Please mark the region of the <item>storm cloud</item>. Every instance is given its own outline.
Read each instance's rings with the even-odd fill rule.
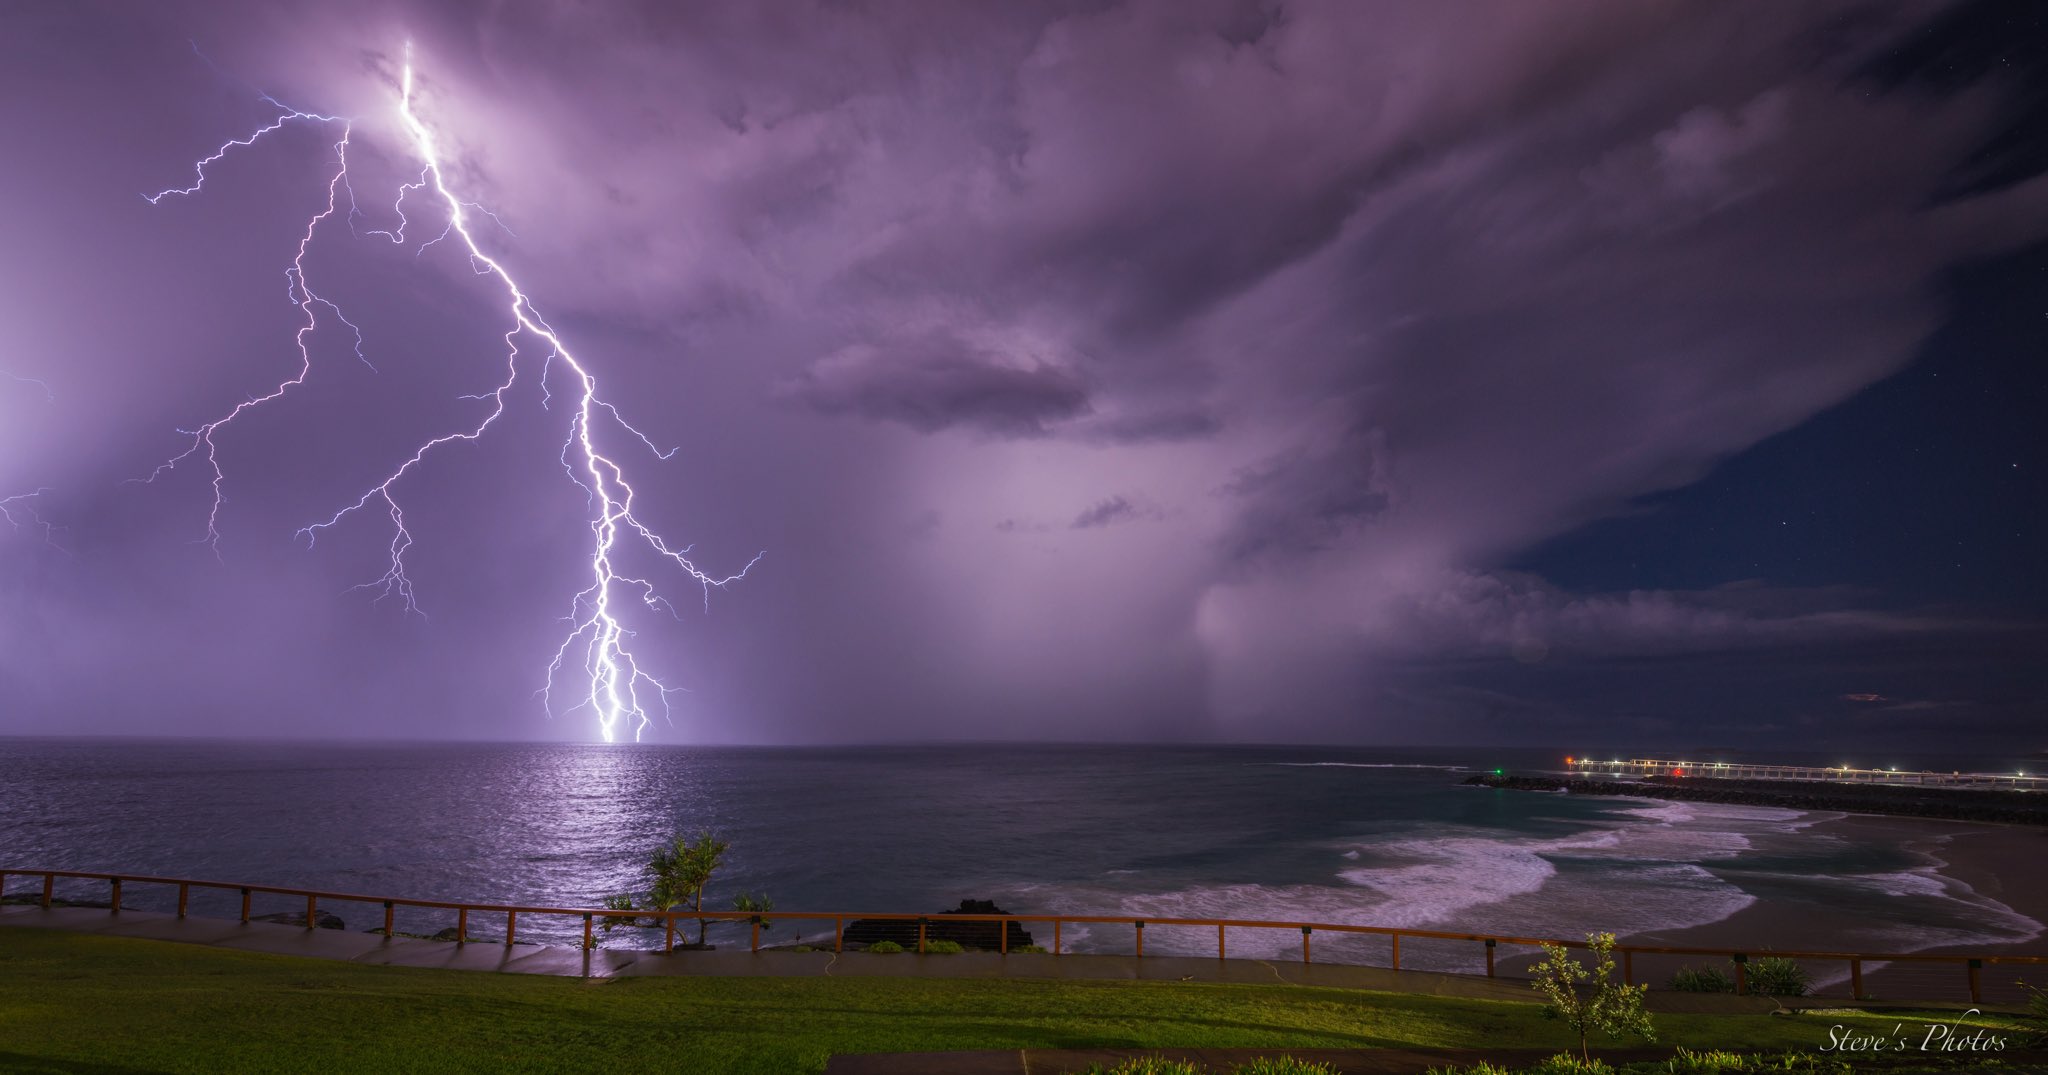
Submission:
[[[1986,631],[1982,618],[1894,606],[1879,592],[1794,593],[1738,570],[1700,588],[1579,593],[1508,567],[1519,553],[1685,484],[1900,370],[1944,320],[1943,273],[2043,236],[2048,189],[2037,176],[1957,183],[2013,119],[2012,87],[1988,78],[1928,89],[1882,66],[1936,12],[1867,5],[1157,2],[1064,5],[695,4],[11,6],[0,120],[39,156],[0,179],[10,204],[42,207],[7,244],[16,346],[4,372],[48,382],[53,399],[0,380],[0,493],[53,487],[39,505],[68,530],[64,556],[18,534],[6,546],[0,699],[12,729],[582,736],[579,722],[546,723],[533,696],[582,569],[582,494],[560,473],[561,416],[522,381],[502,426],[411,479],[424,621],[349,587],[376,577],[390,535],[367,522],[295,547],[292,531],[350,501],[411,444],[459,425],[503,362],[501,317],[463,257],[391,246],[395,190],[414,176],[392,124],[392,72],[411,39],[423,108],[470,195],[504,224],[488,239],[601,376],[609,399],[673,459],[636,458],[642,506],[713,566],[768,552],[755,574],[704,602],[686,586],[634,623],[687,691],[663,737],[700,741],[852,740],[916,736],[1411,739],[1442,712],[1521,726],[1474,692],[1487,676],[1770,648],[1834,647]],[[278,276],[317,201],[330,139],[296,128],[219,162],[219,192],[151,207],[139,198],[273,115],[251,87],[300,107],[357,116],[352,215],[321,235],[311,267],[362,331],[374,373],[323,335],[307,385],[223,442],[222,558],[188,542],[204,525],[204,475],[125,485],[183,447],[175,433],[275,384],[296,328]],[[1848,672],[1809,691],[1822,702],[1869,690]]]

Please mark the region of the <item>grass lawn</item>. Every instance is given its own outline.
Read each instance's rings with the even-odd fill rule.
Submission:
[[[1533,1003],[1463,1000],[1292,986],[1113,981],[939,980],[909,978],[635,978],[596,980],[358,965],[152,941],[10,927],[0,930],[0,1070],[84,1072],[149,1071],[485,1072],[558,1071],[818,1072],[832,1053],[1076,1047],[1565,1047],[1566,1034]],[[1743,1049],[1816,1048],[1838,1022],[1886,1033],[1901,1017],[1883,1016],[1656,1016],[1660,1045]]]

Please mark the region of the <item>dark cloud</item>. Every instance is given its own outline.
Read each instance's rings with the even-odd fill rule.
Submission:
[[[1383,463],[1384,441],[1376,432],[1353,427],[1328,437],[1302,442],[1239,472],[1221,491],[1234,501],[1235,523],[1223,540],[1230,557],[1244,561],[1268,554],[1299,556],[1335,548],[1358,536],[1367,525],[1390,507],[1391,494]]]
[[[1092,505],[1078,514],[1070,525],[1074,529],[1083,529],[1107,526],[1139,516],[1139,509],[1124,496],[1119,495],[1107,498]]]
[[[1043,436],[1057,424],[1088,411],[1088,394],[1077,375],[1041,359],[1010,356],[975,346],[948,334],[931,334],[881,345],[855,344],[817,361],[785,383],[782,390],[823,413],[899,423],[925,434],[959,426],[1009,437]]]

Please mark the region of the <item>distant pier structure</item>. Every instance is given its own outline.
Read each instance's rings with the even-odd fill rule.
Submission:
[[[1590,776],[1651,777],[1694,777],[1751,780],[1771,780],[2039,791],[2048,791],[2048,776],[2018,771],[2011,773],[1904,771],[1898,769],[1858,768],[1848,766],[1826,767],[1754,763],[1710,762],[1646,758],[1610,759],[1574,756],[1565,759],[1568,768],[1576,775]]]

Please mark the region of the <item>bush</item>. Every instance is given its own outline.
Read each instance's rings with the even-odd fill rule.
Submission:
[[[1428,1068],[1425,1075],[1513,1075],[1510,1069],[1487,1062],[1482,1062],[1463,1068],[1453,1066],[1440,1068],[1434,1067]]]
[[[1010,954],[1047,954],[1047,949],[1040,945],[1034,944],[1029,944],[1021,946],[1015,947],[1009,949]]]
[[[1672,1059],[1657,1069],[1660,1073],[1668,1071],[1674,1075],[1750,1075],[1798,1073],[1802,1075],[1848,1075],[1854,1070],[1848,1062],[1832,1057],[1823,1057],[1812,1053],[1786,1052],[1778,1054],[1743,1054],[1720,1051],[1694,1052],[1681,1048]]]
[[[1082,1075],[1205,1075],[1205,1071],[1188,1061],[1174,1060],[1156,1056],[1141,1056],[1122,1061],[1113,1067],[1105,1068],[1099,1065],[1092,1065]]]
[[[1793,960],[1785,957],[1764,957],[1748,962],[1747,983],[1751,993],[1775,997],[1795,997],[1804,995],[1810,986],[1810,975]]]
[[[635,915],[629,914],[607,915],[598,918],[598,926],[607,934],[619,926],[637,926],[641,924]],[[635,910],[635,899],[629,894],[615,894],[604,898],[603,905],[608,910],[629,912]]]
[[[866,948],[867,952],[875,954],[895,954],[905,952],[904,947],[896,942],[890,941],[882,941],[870,945]]]
[[[925,947],[926,954],[958,954],[964,951],[962,945],[955,941],[943,939],[928,941]]]
[[[1670,986],[1673,990],[1698,993],[1727,993],[1735,991],[1732,978],[1715,967],[1709,966],[1699,968],[1683,967],[1671,978]]]
[[[798,944],[789,950],[797,953],[810,953],[818,951],[818,949],[810,945]]]
[[[1717,1050],[1696,1053],[1680,1047],[1669,1062],[1669,1070],[1675,1075],[1719,1075],[1726,1072],[1741,1072],[1749,1070],[1749,1062],[1743,1055]]]
[[[1233,1069],[1233,1075],[1337,1075],[1336,1069],[1321,1063],[1312,1062],[1289,1056],[1273,1058],[1257,1058]]]
[[[1595,1059],[1583,1059],[1568,1053],[1558,1053],[1527,1069],[1528,1075],[1613,1075],[1614,1069],[1603,1061]]]

